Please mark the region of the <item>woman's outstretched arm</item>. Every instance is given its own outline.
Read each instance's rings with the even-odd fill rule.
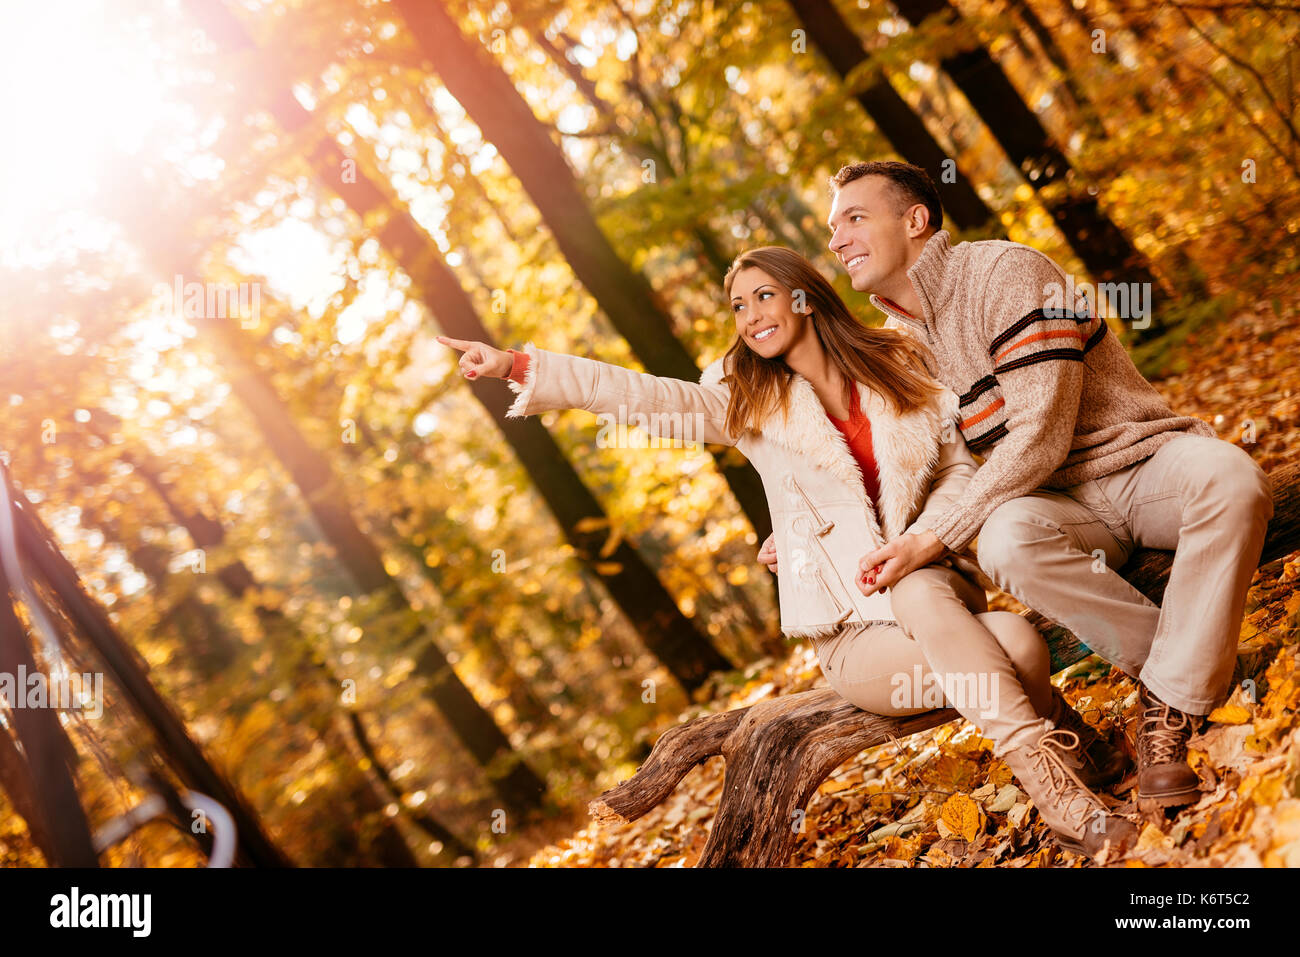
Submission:
[[[527,359],[523,383],[508,381],[518,396],[506,416],[521,417],[558,409],[582,409],[610,419],[609,425],[640,428],[658,437],[689,443],[704,443],[734,446],[738,441],[724,429],[730,390],[722,382],[703,384],[631,371],[615,364],[536,348],[531,342],[522,350]],[[509,378],[516,359],[511,353],[483,343],[438,336],[438,341],[463,353],[458,364],[465,378]]]

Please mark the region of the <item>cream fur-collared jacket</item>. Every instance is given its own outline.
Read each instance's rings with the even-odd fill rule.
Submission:
[[[960,496],[977,467],[957,426],[957,397],[946,388],[925,407],[897,416],[883,398],[858,382],[862,411],[869,417],[880,490],[878,511],[867,495],[859,467],[842,433],[829,419],[809,380],[796,373],[792,379],[788,418],[776,411],[760,429],[733,438],[724,429],[729,396],[721,358],[704,369],[698,383],[641,373],[596,360],[543,350],[528,342],[523,349],[530,357],[523,384],[507,380],[517,395],[506,416],[515,418],[553,410],[583,408],[619,426],[637,426],[663,439],[734,446],[755,466],[763,481],[773,525],[778,564],[778,592],[782,631],[788,638],[831,635],[847,623],[895,622],[888,590],[865,597],[856,585],[859,560],[870,550],[903,533],[922,531]],[[940,560],[989,587],[972,556],[967,552]]]

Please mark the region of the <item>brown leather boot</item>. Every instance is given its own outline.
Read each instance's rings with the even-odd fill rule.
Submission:
[[[1049,720],[1059,728],[1073,732],[1078,736],[1082,766],[1076,773],[1082,783],[1091,790],[1096,790],[1120,779],[1131,763],[1127,755],[1120,749],[1114,747],[1099,731],[1088,724],[1057,688],[1052,686],[1053,705]]]
[[[1200,778],[1187,762],[1187,742],[1200,723],[1200,716],[1183,712],[1160,701],[1144,685],[1139,688],[1143,712],[1137,735],[1138,772],[1136,792],[1137,809],[1145,815],[1161,815],[1164,809],[1190,804],[1198,799],[1200,792]]]
[[[1079,780],[1078,771],[1081,767],[1078,734],[1064,729],[1056,729],[1042,735],[1034,746],[1019,747],[1005,751],[1002,756],[1032,800],[1042,819],[1052,830],[1063,849],[1097,859],[1106,848],[1110,849],[1104,861],[1108,863],[1122,856],[1136,844],[1140,832],[1131,822],[1111,813],[1095,794]]]

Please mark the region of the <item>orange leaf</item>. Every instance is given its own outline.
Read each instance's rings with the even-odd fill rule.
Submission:
[[[941,818],[945,825],[955,834],[971,842],[984,829],[985,817],[979,804],[964,794],[954,794],[945,801],[941,811]]]

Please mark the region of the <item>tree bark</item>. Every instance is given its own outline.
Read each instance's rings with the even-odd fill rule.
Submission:
[[[156,732],[159,746],[188,787],[208,795],[223,805],[234,819],[238,832],[238,860],[258,866],[283,867],[291,864],[269,838],[248,802],[205,757],[177,715],[155,690],[133,650],[116,631],[104,610],[86,593],[75,570],[57,548],[54,540],[25,496],[15,501],[14,516],[20,547],[59,598],[65,613],[85,639],[93,646],[112,677],[139,714]]]
[[[74,780],[76,753],[52,707],[30,706],[21,700],[9,702],[9,723],[22,749],[21,755],[13,745],[9,729],[1,729],[5,784],[15,808],[25,819],[34,842],[40,847],[50,866],[95,868],[99,867],[88,822]],[[12,604],[11,586],[4,568],[0,564],[0,672],[13,677],[13,693],[21,698],[29,690],[17,680],[21,670],[31,676],[42,672],[36,664],[28,638]],[[6,482],[11,500],[17,500],[6,470],[0,467],[0,481]]]
[[[929,132],[920,118],[882,74],[854,96],[883,135],[907,161],[927,170],[940,192],[945,211],[959,229],[1002,231],[993,212],[980,197],[975,188]],[[790,5],[810,38],[842,79],[869,58],[865,48],[830,0],[790,0]]]
[[[267,379],[238,346],[238,335],[225,320],[197,319],[194,325],[217,354],[234,392],[252,415],[270,448],[292,478],[327,541],[334,547],[335,556],[365,595],[373,595],[401,621],[409,621],[411,629],[422,630],[396,580],[390,574],[374,541],[358,524],[342,485],[323,455],[306,441]],[[416,671],[429,680],[429,693],[464,745],[484,769],[498,794],[517,812],[527,813],[539,807],[546,790],[545,784],[516,752],[492,716],[479,705],[430,635],[416,659]]]
[[[0,731],[0,783],[9,799],[12,809],[24,819],[32,842],[45,858],[47,866],[53,866],[59,853],[48,830],[38,793],[38,788],[31,770],[9,731]]]
[[[606,541],[605,533],[580,529],[609,523],[602,509],[540,423],[532,418],[505,420],[508,393],[498,384],[474,383],[469,388],[493,417],[542,494],[580,559],[589,563],[647,645],[688,692],[699,686],[711,672],[735,667],[681,611],[650,567],[628,543],[622,542],[597,571],[593,562]],[[379,232],[380,239],[411,278],[421,297],[447,334],[458,338],[493,342],[469,298],[431,240],[405,208],[393,202],[359,168],[350,182],[341,175],[346,158],[336,143],[322,139],[308,158],[313,168],[362,219],[384,209],[390,212]],[[294,134],[306,125],[312,116],[288,93],[290,88],[273,63],[261,56],[257,65],[278,92],[267,107],[286,130]],[[246,33],[221,4],[190,5],[191,11],[221,40],[237,50],[252,45]],[[758,474],[748,469],[756,482]]]
[[[546,36],[544,29],[537,27],[530,31],[534,40],[547,54],[550,59],[570,78],[610,131],[631,154],[643,160],[651,159],[662,178],[671,180],[681,174],[661,146],[631,135],[618,134],[618,116],[614,106],[598,94],[596,86],[585,74],[580,64],[569,59],[565,52]],[[729,267],[732,258],[725,250],[731,245],[708,227],[706,219],[702,216],[690,226],[690,233],[696,243],[702,263],[709,275],[719,282]]]
[[[650,373],[696,382],[700,370],[675,335],[669,315],[647,278],[624,263],[601,230],[563,154],[501,68],[467,38],[442,5],[434,0],[394,0],[393,6],[403,15],[419,48],[427,56],[446,87],[509,163],[546,223],[571,268]],[[772,531],[762,483],[753,467],[725,464],[725,453],[717,453],[721,470],[760,540]]]
[[[970,49],[942,59],[941,64],[1040,199],[1069,244],[1098,283],[1149,283],[1154,290],[1162,288],[1147,259],[1099,206],[1096,198],[1087,191],[1060,148],[1053,142],[1035,113],[1027,106],[1006,75],[984,46],[978,43]],[[955,23],[963,18],[947,0],[893,0],[895,8],[914,27],[918,27],[931,15],[950,12]],[[1156,315],[1145,330],[1131,329],[1135,343],[1146,342],[1166,331]],[[1042,190],[1059,181],[1065,188],[1060,192]]]
[[[343,685],[298,626],[279,610],[255,600],[253,607],[269,646],[279,655],[292,655],[296,662],[296,687],[311,698],[306,707],[309,723],[337,766],[345,800],[361,815],[372,815],[379,823],[374,845],[377,864],[390,867],[418,867],[419,863],[395,824],[383,811],[391,799],[407,813],[403,792],[393,786],[392,778],[369,741],[363,724],[350,718],[355,712],[338,704],[338,691]],[[207,551],[223,547],[226,533],[220,522],[181,506],[175,491],[163,480],[161,465],[125,450],[119,457],[135,469],[162,501],[173,521],[187,531],[195,547]],[[225,591],[237,601],[259,593],[260,585],[242,560],[237,559],[214,571]],[[111,433],[119,423],[104,410],[94,409],[89,426],[106,444],[113,444]],[[436,835],[454,855],[476,856],[472,849],[439,823],[431,820]],[[354,733],[360,754],[370,760],[387,794],[378,793],[375,783],[359,766],[347,734]],[[191,597],[186,600],[209,612],[208,606]],[[147,575],[160,582],[156,569],[144,569]],[[420,826],[430,833],[429,821]],[[417,816],[428,819],[427,812]]]

